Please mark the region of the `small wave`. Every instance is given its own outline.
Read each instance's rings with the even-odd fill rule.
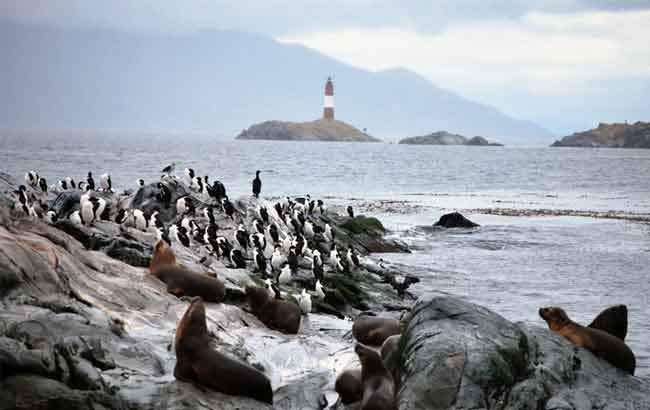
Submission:
[[[650,214],[636,213],[632,213],[620,211],[598,211],[582,210],[560,209],[527,209],[505,208],[476,208],[474,209],[466,209],[462,211],[466,213],[506,216],[536,217],[539,216],[566,216],[585,217],[603,219],[614,219],[631,221],[636,222],[650,223]]]

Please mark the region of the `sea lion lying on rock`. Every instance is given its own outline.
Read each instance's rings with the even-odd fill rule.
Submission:
[[[577,346],[585,348],[590,351],[596,356],[605,360],[614,366],[634,375],[635,367],[635,356],[628,346],[619,338],[599,329],[582,326],[570,320],[564,310],[558,307],[539,308],[539,314],[547,323],[550,329],[563,336]]]
[[[267,290],[263,288],[254,286],[246,286],[246,293],[249,304],[255,316],[267,326],[280,331],[291,334],[295,334],[299,331],[302,314],[299,306],[293,303],[287,301],[271,298]]]
[[[174,376],[177,380],[200,384],[229,395],[246,396],[269,404],[273,404],[273,394],[269,379],[262,373],[249,365],[226,356],[210,348],[206,319],[205,307],[200,297],[195,297],[178,324],[175,336],[175,349],[177,361],[174,370]]]
[[[396,319],[382,317],[365,314],[361,314],[356,318],[352,327],[352,332],[356,340],[363,344],[373,346],[381,346],[386,339],[393,335],[400,334],[402,330],[402,326],[400,321]]]
[[[362,396],[360,410],[396,410],[394,382],[390,373],[385,367],[379,354],[373,349],[362,344],[357,343],[355,350],[358,356],[362,366],[362,387],[363,391]]]
[[[185,296],[200,296],[204,301],[217,303],[224,300],[226,294],[225,285],[219,280],[206,274],[196,273],[187,268],[176,263],[175,255],[167,243],[161,240],[156,243],[153,256],[150,265],[150,273],[162,281],[167,285],[168,292],[178,297]]]

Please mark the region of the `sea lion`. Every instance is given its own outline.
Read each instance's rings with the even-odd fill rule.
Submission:
[[[352,332],[356,340],[363,344],[373,346],[381,346],[386,339],[393,335],[401,333],[402,327],[400,321],[396,319],[374,316],[365,314],[359,316],[356,318],[352,327]]]
[[[615,336],[624,341],[627,333],[628,321],[628,313],[626,305],[615,305],[603,310],[592,322],[588,327],[601,330]]]
[[[360,410],[396,410],[394,382],[390,373],[385,367],[379,355],[374,349],[357,342],[355,349],[362,366],[362,396]]]
[[[246,286],[246,293],[249,304],[255,316],[270,328],[276,329],[286,333],[294,334],[298,333],[302,316],[301,311],[299,306],[293,303],[287,301],[271,298],[266,289],[254,286]]]
[[[162,240],[156,243],[153,256],[150,265],[150,273],[162,281],[167,285],[168,292],[178,297],[185,296],[201,296],[205,301],[218,303],[224,300],[226,293],[224,284],[215,277],[212,277],[205,274],[197,273],[187,268],[176,263],[176,259],[174,254],[170,247]]]
[[[256,369],[244,363],[226,356],[210,348],[206,319],[205,307],[200,297],[195,297],[178,324],[175,335],[175,349],[177,361],[174,370],[174,376],[177,380],[200,384],[229,395],[246,396],[269,404],[273,404],[273,393],[269,379],[262,373]]]
[[[339,395],[343,404],[347,405],[361,400],[363,391],[362,386],[362,372],[361,368],[357,368],[353,369],[349,369],[342,372],[337,378],[335,384],[335,390]]]
[[[550,329],[563,336],[577,346],[585,348],[590,351],[596,356],[605,360],[614,366],[619,368],[631,374],[634,374],[635,368],[635,356],[628,346],[619,338],[599,329],[582,326],[570,320],[564,310],[558,307],[539,308],[539,314],[547,323]]]
[[[396,384],[399,385],[400,365],[401,354],[400,351],[399,346],[401,338],[401,334],[393,335],[387,338],[382,345],[380,351],[380,355],[385,367],[390,371]]]

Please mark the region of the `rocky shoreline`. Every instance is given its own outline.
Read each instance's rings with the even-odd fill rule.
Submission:
[[[176,361],[173,345],[175,328],[189,301],[168,293],[166,286],[146,270],[157,235],[107,221],[97,221],[94,226],[76,226],[63,219],[53,224],[21,214],[10,197],[17,184],[5,175],[0,180],[0,409],[21,408],[183,409],[188,408],[237,409],[308,409],[341,408],[334,390],[335,375],[357,363],[350,321],[365,310],[396,318],[411,311],[400,345],[396,396],[399,409],[458,408],[616,408],[622,403],[650,409],[650,382],[626,375],[543,328],[513,324],[486,309],[449,296],[423,295],[416,304],[414,296],[398,285],[406,281],[402,274],[376,262],[372,256],[362,256],[361,269],[343,274],[326,270],[326,299],[314,303],[313,312],[304,317],[298,336],[267,329],[251,312],[243,296],[243,285],[260,282],[259,275],[249,269],[233,269],[230,264],[203,252],[200,247],[172,246],[180,262],[193,270],[213,272],[226,284],[227,294],[224,303],[207,303],[207,320],[213,348],[262,370],[270,379],[274,392],[274,407],[247,398],[230,396],[175,379],[172,372]],[[361,254],[408,251],[404,245],[386,237],[382,223],[372,217],[340,215],[332,208],[313,221],[332,224],[339,246],[351,246]],[[161,210],[162,218],[171,222],[176,216],[159,203],[156,183],[125,195],[96,193],[113,200],[112,217],[119,207]],[[311,280],[308,260],[303,260],[292,284],[280,287],[286,299]],[[79,199],[75,192],[49,196],[51,208],[70,213]],[[245,221],[261,205],[273,205],[245,196],[233,202]],[[225,215],[214,213],[220,230],[231,236],[237,225]],[[181,186],[171,185],[173,197],[194,194]],[[196,197],[197,203],[210,203],[210,199]]]
[[[248,128],[242,131],[236,138],[238,140],[275,140],[298,141],[328,141],[351,142],[381,142],[381,140],[371,136],[347,123],[332,119],[320,119],[315,121],[305,122],[267,121],[252,125]]]
[[[633,124],[623,123],[600,123],[597,128],[586,131],[574,133],[554,142],[550,147],[584,147],[627,148],[650,148],[650,123],[639,121]]]

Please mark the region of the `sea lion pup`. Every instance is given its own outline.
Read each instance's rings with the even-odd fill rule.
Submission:
[[[266,289],[250,285],[246,287],[246,293],[249,304],[255,316],[270,328],[276,329],[289,334],[295,334],[299,331],[302,314],[299,306],[290,302],[273,298],[270,297]]]
[[[558,307],[539,308],[539,314],[547,323],[550,329],[563,336],[577,346],[585,348],[590,351],[596,356],[601,358],[613,365],[631,374],[634,374],[635,368],[635,357],[633,353],[625,343],[617,337],[598,329],[582,326],[570,320],[564,310]]]
[[[385,367],[378,353],[370,347],[357,343],[355,349],[362,366],[362,390],[363,388],[360,410],[396,410],[395,399],[394,382],[390,373]]]
[[[337,378],[335,382],[335,390],[338,394],[343,404],[347,405],[361,400],[363,391],[362,384],[362,372],[361,368],[357,368],[353,369],[349,369],[342,372]]]
[[[150,265],[150,273],[162,281],[167,285],[167,291],[172,294],[178,297],[185,296],[201,296],[205,301],[218,303],[224,300],[226,293],[224,283],[217,279],[200,273],[194,272],[187,268],[176,263],[175,255],[167,243],[161,240],[156,243],[153,256]]]
[[[374,316],[363,314],[356,318],[352,327],[352,332],[356,340],[363,344],[373,346],[381,346],[386,339],[393,335],[401,333],[402,327],[400,321],[396,319]]]
[[[231,395],[246,396],[269,404],[273,404],[273,394],[269,379],[262,373],[256,369],[244,363],[226,356],[210,348],[206,319],[205,307],[200,297],[195,297],[178,324],[175,335],[175,349],[177,361],[174,370],[174,377],[178,380],[186,382],[198,383],[223,393]]]
[[[628,313],[626,305],[615,305],[603,310],[592,322],[588,327],[601,330],[615,336],[624,341],[627,334],[628,320]]]

